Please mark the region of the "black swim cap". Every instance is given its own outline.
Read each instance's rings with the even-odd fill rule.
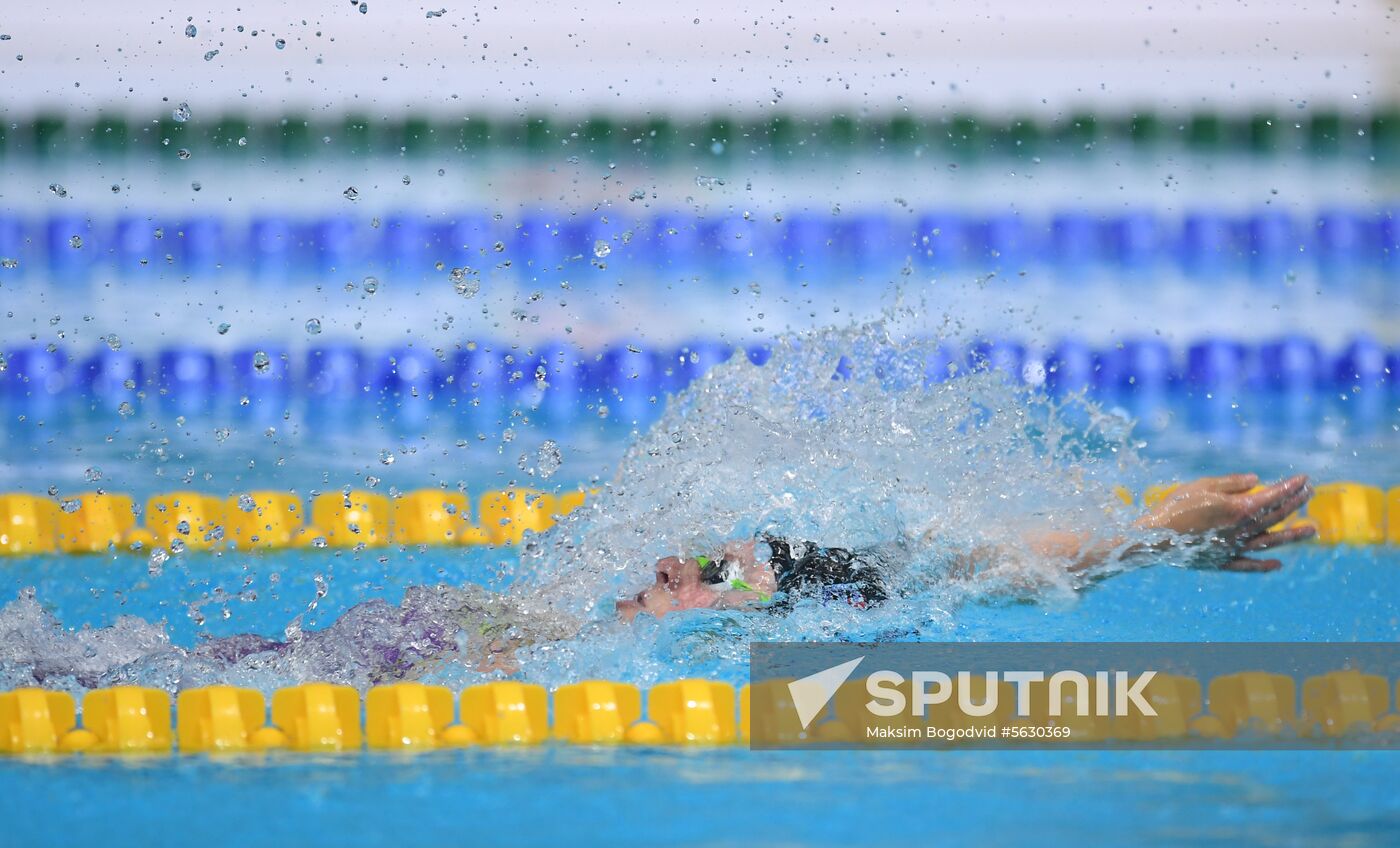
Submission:
[[[772,551],[770,560],[776,578],[778,592],[783,596],[778,603],[789,607],[799,597],[814,597],[826,600],[840,600],[859,607],[873,606],[889,598],[880,564],[870,554],[859,554],[843,548],[819,546],[804,542],[795,552],[790,542],[770,537],[765,539]]]

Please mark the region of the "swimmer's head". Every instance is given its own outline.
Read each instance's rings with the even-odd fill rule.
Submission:
[[[618,616],[628,623],[643,611],[659,618],[671,612],[716,606],[721,591],[702,578],[702,566],[696,558],[667,557],[657,561],[654,571],[654,583],[630,598],[617,599]]]
[[[745,545],[727,547],[723,556],[723,568],[713,559],[669,557],[658,560],[655,566],[653,583],[630,598],[616,600],[617,613],[622,620],[630,622],[639,614],[648,613],[659,618],[668,613],[700,608],[731,607],[766,598],[775,590],[776,582],[768,565],[754,561],[752,542]],[[716,581],[715,574],[729,575],[728,579]]]

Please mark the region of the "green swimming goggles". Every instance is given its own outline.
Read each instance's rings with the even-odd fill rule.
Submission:
[[[738,564],[727,559],[722,558],[717,560],[703,556],[694,557],[700,566],[701,577],[704,582],[711,584],[726,584],[733,589],[755,593],[761,601],[766,602],[771,598],[742,579],[742,572]]]

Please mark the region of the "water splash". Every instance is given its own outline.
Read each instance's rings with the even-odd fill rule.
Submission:
[[[904,335],[892,321],[780,340],[762,368],[738,354],[670,401],[662,419],[636,439],[600,493],[545,535],[528,537],[515,572],[493,592],[475,587],[414,587],[397,607],[378,599],[360,603],[323,631],[303,631],[294,618],[282,643],[255,636],[209,640],[190,650],[170,644],[162,626],[127,617],[110,627],[65,631],[30,593],[0,610],[0,688],[37,683],[71,689],[133,681],[172,689],[225,681],[265,689],[320,678],[359,686],[408,677],[461,685],[481,678],[492,645],[515,644],[520,675],[549,684],[587,676],[649,681],[679,675],[740,676],[752,640],[940,638],[968,597],[1067,598],[1074,585],[1063,564],[1036,559],[1021,540],[1037,528],[1073,529],[1106,539],[1126,532],[1128,518],[1117,506],[1113,486],[1143,472],[1124,423],[1081,401],[1055,402],[986,368],[949,368],[938,341]],[[870,610],[803,600],[788,614],[700,611],[625,625],[615,621],[611,599],[649,584],[658,557],[716,552],[725,542],[764,534],[851,548],[879,547],[894,558],[891,601]]]
[[[1114,510],[1113,485],[1140,464],[1136,455],[1096,409],[1081,401],[1058,404],[983,367],[944,381],[938,343],[897,337],[892,325],[881,322],[854,330],[829,330],[781,342],[762,368],[737,355],[671,402],[663,418],[635,442],[602,494],[547,535],[526,545],[520,566],[532,600],[541,607],[593,617],[617,594],[646,581],[657,558],[716,552],[726,541],[768,534],[851,548],[896,545],[904,562],[897,577],[904,592],[948,583],[954,562],[976,561],[979,550],[998,549],[991,566],[1015,563],[1020,581],[1032,569],[1038,585],[1067,588],[1063,564],[1038,562],[1020,545],[1022,535],[1040,528],[1071,528],[1106,538],[1125,531],[1124,517]]]

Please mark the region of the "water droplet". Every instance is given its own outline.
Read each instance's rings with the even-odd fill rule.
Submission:
[[[237,141],[237,145],[240,147],[246,147],[248,143],[247,138],[240,136]]]
[[[188,23],[184,30],[185,37],[193,38],[197,36],[198,31],[196,26]]]
[[[191,119],[192,113],[188,103],[182,102],[172,111],[172,119],[178,123],[183,123]]]
[[[540,446],[537,453],[537,470],[541,478],[549,478],[562,464],[563,458],[561,450],[555,441],[546,439]]]
[[[468,299],[474,296],[480,291],[480,280],[474,276],[468,276],[463,269],[455,268],[451,275],[455,292]]]
[[[60,504],[60,509],[66,514],[71,514],[75,513],[80,509],[81,505],[80,501],[76,499],[63,499]]]
[[[217,442],[221,444],[229,438],[231,434],[231,430],[226,427],[222,427],[214,429],[214,435]]]
[[[367,2],[360,2],[358,9],[361,14],[367,14],[368,8]]]
[[[188,535],[191,531],[191,527],[187,519],[182,519],[176,523],[176,528],[177,532],[182,535]]]
[[[426,12],[426,17],[430,19],[440,17],[444,15],[448,11],[444,8],[434,11],[430,10]]]
[[[115,351],[121,349],[122,345],[122,340],[115,334],[109,334],[104,337],[104,341],[109,348]]]
[[[695,178],[695,182],[698,187],[709,189],[725,185],[723,178],[713,176],[697,175]]]
[[[101,480],[103,476],[103,471],[99,468],[94,466],[86,468],[84,474],[85,480],[89,482],[96,482]]]
[[[170,553],[176,555],[183,553],[186,549],[187,546],[185,540],[178,538],[170,540],[169,547]]]
[[[327,547],[327,540],[322,536],[317,536],[312,541],[312,546],[319,549]]]
[[[504,243],[500,241],[494,242],[493,249],[494,251],[499,253],[504,251],[505,247]]]
[[[117,408],[118,413],[123,417],[128,417],[134,414],[134,409],[130,403],[126,401],[122,401]]]
[[[70,246],[75,249],[79,249],[83,247],[83,239],[78,235],[74,235],[70,237],[69,242]]]
[[[366,276],[362,282],[362,287],[366,294],[374,294],[378,290],[379,282],[375,276]]]
[[[285,39],[279,38],[274,41],[275,49],[280,50],[285,49],[286,43]]]
[[[216,330],[218,334],[223,335],[227,334],[231,327],[231,325],[227,323],[221,323],[217,326]]]
[[[61,198],[66,198],[68,195],[68,191],[62,184],[56,183],[50,183],[49,188],[50,192]]]
[[[189,160],[192,155],[191,151],[185,148],[181,148],[177,150],[177,157],[182,160]]]
[[[246,513],[250,513],[254,510],[256,505],[254,500],[251,495],[245,494],[238,495],[237,503],[240,510]]]
[[[253,359],[253,366],[256,372],[260,374],[266,374],[270,367],[270,358],[264,351],[255,351]]]
[[[17,268],[20,265],[19,260],[11,257],[0,258],[0,268],[11,269]]]
[[[161,547],[155,547],[152,550],[148,559],[148,575],[152,577],[160,576],[163,570],[163,565],[168,559],[169,555],[165,548]]]
[[[387,449],[385,450],[381,450],[379,454],[379,459],[380,463],[386,466],[392,465],[395,461],[395,457],[393,453]]]
[[[319,335],[322,331],[322,326],[320,320],[316,318],[312,318],[307,320],[305,327],[307,333],[311,335]]]
[[[594,254],[598,259],[606,258],[612,251],[611,245],[606,240],[596,240],[593,249]]]
[[[202,190],[202,183],[195,181],[191,183],[191,187],[193,191],[198,192]]]
[[[215,49],[206,52],[203,57],[205,61],[211,61],[219,54],[219,50]]]

